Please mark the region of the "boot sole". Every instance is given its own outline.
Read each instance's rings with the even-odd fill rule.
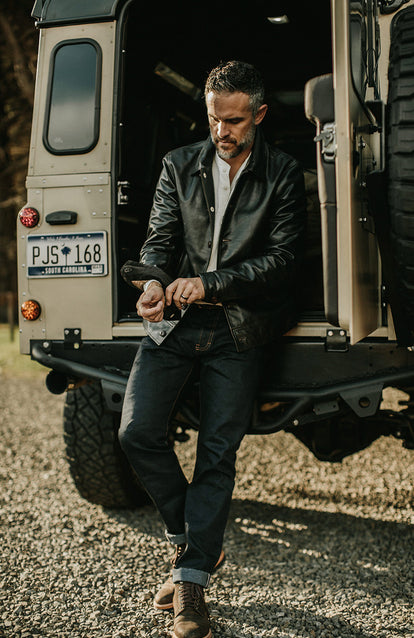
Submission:
[[[172,599],[170,603],[163,604],[159,604],[154,601],[153,605],[155,609],[164,611],[168,611],[173,609],[173,604]],[[214,568],[213,573],[214,573],[222,566],[225,561],[226,557],[223,550],[222,550],[219,558]],[[205,638],[210,638],[209,636]]]
[[[153,607],[158,610],[168,611],[173,609],[173,603],[168,603],[163,605],[159,604],[154,601]]]

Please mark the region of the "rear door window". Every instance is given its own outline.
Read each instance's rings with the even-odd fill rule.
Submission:
[[[73,40],[60,43],[55,48],[52,54],[52,61],[49,84],[45,126],[43,140],[48,151],[54,154],[69,154],[89,152],[97,143],[99,136],[100,95],[101,77],[101,51],[99,45],[92,40]]]

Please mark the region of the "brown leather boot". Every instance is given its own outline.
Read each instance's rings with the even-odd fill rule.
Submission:
[[[154,597],[154,608],[161,610],[171,610],[173,606],[174,585],[172,579],[172,575],[167,579],[164,583]],[[186,546],[185,544],[176,547],[174,556],[171,561],[173,567],[175,567],[175,563],[182,554]],[[224,563],[225,557],[224,551],[222,550],[219,558],[214,568],[213,573]]]
[[[172,581],[172,573],[169,577],[164,583],[156,594],[154,598],[154,608],[161,610],[168,610],[173,608],[173,603],[174,585]],[[172,567],[174,567],[178,558],[182,555],[186,547],[186,543],[180,545],[176,545],[174,554],[171,560]]]
[[[174,638],[212,638],[208,610],[204,598],[204,588],[196,583],[183,581],[175,583],[173,600],[174,608],[174,630],[172,636]]]

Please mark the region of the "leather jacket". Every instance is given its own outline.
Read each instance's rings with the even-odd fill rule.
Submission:
[[[294,281],[303,252],[306,208],[303,173],[295,159],[266,143],[258,126],[249,163],[240,176],[229,201],[222,223],[218,254],[218,270],[207,272],[212,244],[215,208],[212,164],[215,148],[211,139],[171,151],[164,157],[162,170],[156,190],[149,223],[148,235],[140,254],[141,264],[158,266],[173,278],[200,276],[205,287],[205,302],[222,303],[238,351],[267,343],[288,330],[293,324]],[[158,332],[158,343],[168,334],[170,322],[162,321],[161,324],[147,324],[147,330],[151,336]]]

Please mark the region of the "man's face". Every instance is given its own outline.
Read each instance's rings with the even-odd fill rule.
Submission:
[[[254,118],[247,94],[241,92],[225,93],[217,93],[210,91],[206,97],[206,102],[211,136],[220,157],[225,160],[234,158],[244,151],[250,149],[253,143],[257,124],[262,121],[267,109],[267,105],[262,105]]]

